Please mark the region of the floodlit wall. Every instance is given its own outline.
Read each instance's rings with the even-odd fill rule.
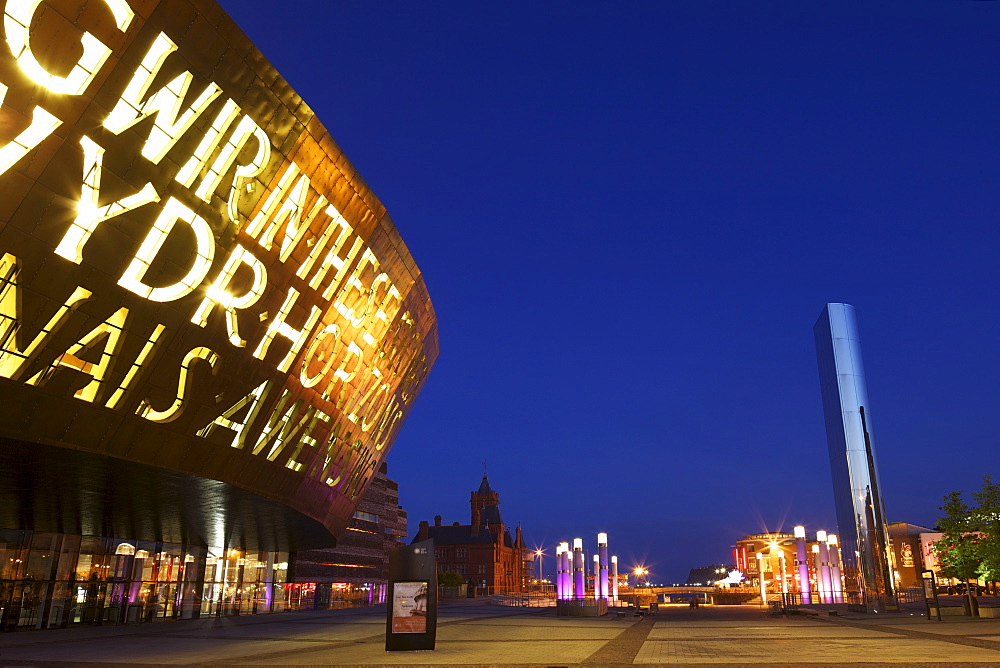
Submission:
[[[181,0],[7,0],[0,51],[0,438],[66,448],[229,484],[294,509],[339,535],[405,420],[438,353],[436,318],[419,271],[384,208],[313,113],[214,2]]]

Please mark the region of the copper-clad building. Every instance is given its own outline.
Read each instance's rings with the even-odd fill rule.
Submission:
[[[273,610],[285,606],[288,556],[299,550],[334,546],[402,425],[438,353],[436,319],[423,279],[387,212],[312,112],[214,2],[177,0],[6,1],[0,50],[0,581],[3,628],[130,621],[140,618]]]

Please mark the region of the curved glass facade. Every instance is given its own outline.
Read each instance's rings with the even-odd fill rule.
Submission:
[[[95,556],[127,541],[137,553],[164,554],[175,544],[180,565],[226,559],[231,549],[270,551],[277,555],[252,559],[273,566],[287,550],[331,545],[349,522],[359,497],[390,448],[438,354],[436,319],[423,279],[387,212],[312,112],[216,4],[208,1],[98,0],[71,2],[8,0],[3,5],[4,48],[0,54],[0,445],[11,468],[0,479],[0,529],[110,541]],[[23,533],[4,538],[11,551],[29,549],[34,539]],[[48,488],[24,484],[26,470],[56,483]],[[159,566],[183,586],[182,568]],[[75,577],[109,577],[75,565]]]

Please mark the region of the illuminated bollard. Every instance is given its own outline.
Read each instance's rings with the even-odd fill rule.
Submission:
[[[805,534],[805,530],[803,526],[795,526],[794,533],[796,545],[796,565],[799,576],[799,582],[801,597],[801,603],[806,604],[811,603],[810,583]]]

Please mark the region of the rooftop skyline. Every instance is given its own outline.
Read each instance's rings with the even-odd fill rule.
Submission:
[[[523,525],[526,541],[553,554],[556,542],[607,530],[613,554],[649,566],[654,581],[681,581],[692,567],[729,560],[729,547],[742,535],[806,525],[809,531],[837,528],[811,325],[828,301],[856,307],[871,405],[871,424],[888,520],[933,526],[945,492],[979,489],[983,475],[996,472],[1000,357],[997,352],[998,176],[997,3],[914,0],[826,3],[677,0],[673,2],[419,3],[298,2],[291,5],[225,0],[221,4],[318,116],[387,208],[425,278],[440,324],[441,356],[387,460],[414,535],[419,520],[469,521],[469,495],[480,483],[484,459],[506,522]]]

